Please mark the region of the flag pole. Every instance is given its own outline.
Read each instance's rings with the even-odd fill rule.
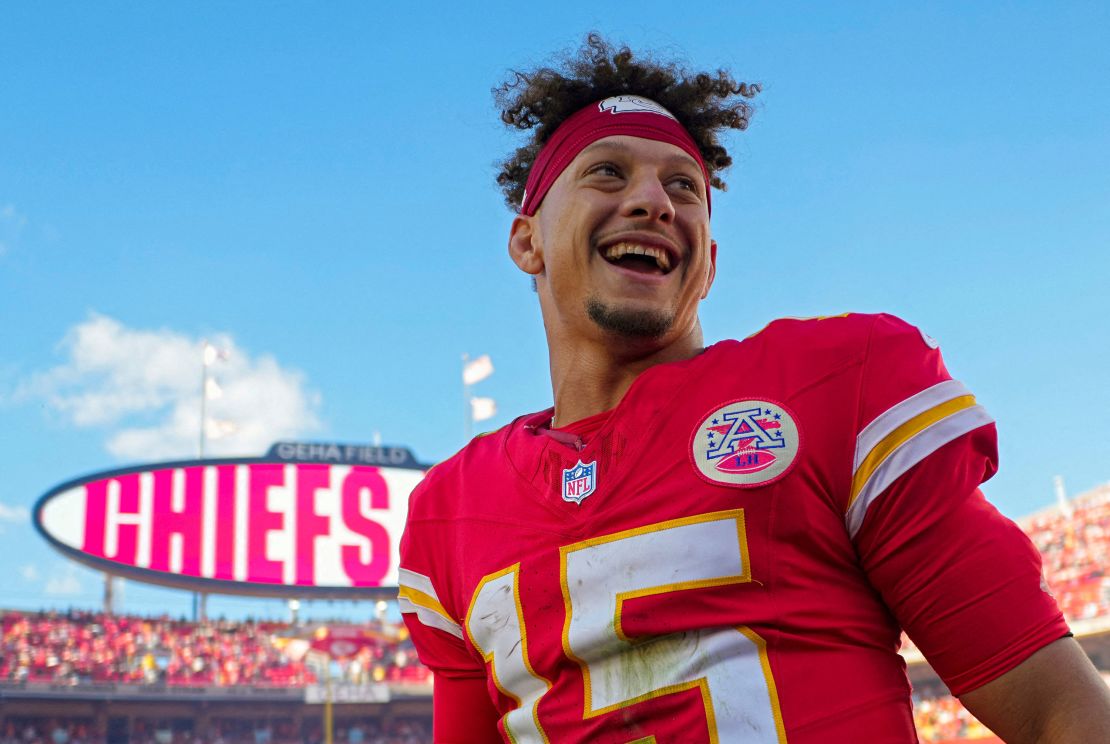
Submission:
[[[205,428],[206,418],[207,414],[206,409],[206,405],[208,381],[208,351],[209,345],[207,341],[202,341],[202,372],[200,392],[200,420],[198,450],[198,459],[203,459],[205,454],[205,437],[206,433]]]
[[[469,360],[469,355],[463,352],[462,357],[463,406],[464,404],[464,442],[469,442],[472,437],[473,423],[472,409],[470,399],[471,386],[466,382],[466,371]]]
[[[465,352],[462,356],[462,373],[465,432],[467,442],[474,436],[474,424],[493,416],[496,409],[494,399],[483,397],[474,397],[472,393],[474,385],[488,378],[494,371],[492,363],[488,354],[484,354],[472,360]]]
[[[208,367],[209,345],[207,340],[202,340],[202,372],[200,392],[200,419],[198,449],[198,459],[203,461],[205,454],[206,423],[207,413],[206,406],[208,383]],[[202,620],[201,599],[199,592],[192,592],[192,608],[193,622]]]

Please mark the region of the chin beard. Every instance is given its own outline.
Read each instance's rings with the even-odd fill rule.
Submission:
[[[650,310],[641,310],[608,306],[596,298],[591,297],[587,300],[586,307],[588,317],[603,330],[626,338],[643,339],[652,339],[661,337],[670,330],[674,322],[674,314]]]

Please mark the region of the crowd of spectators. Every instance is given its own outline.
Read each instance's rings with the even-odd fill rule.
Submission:
[[[1045,580],[1068,621],[1086,620],[1110,615],[1110,487],[1107,483],[1071,501],[1064,507],[1055,507],[1017,521],[1042,555]],[[902,648],[908,652],[917,649],[911,640],[903,633]]]
[[[275,627],[265,623],[219,621],[192,623],[163,618],[143,618],[71,610],[66,613],[35,613],[5,612],[2,619],[3,638],[0,642],[0,679],[76,684],[92,682],[112,682],[132,684],[205,685],[302,685],[314,679],[304,664],[288,658],[269,641]]]
[[[1106,576],[1110,563],[1110,483],[1087,493],[1063,506],[1051,509],[1019,522],[1043,556],[1046,579],[1065,615],[1071,620],[1083,620],[1110,614],[1110,579]]]
[[[173,725],[168,721],[138,719],[133,721],[128,736],[130,744],[320,744],[325,740],[321,722],[315,719],[298,728],[291,721],[256,721],[244,719],[227,719],[215,721],[203,731]],[[23,717],[8,720],[0,731],[0,744],[105,744],[108,737],[90,718],[61,718]],[[409,717],[383,721],[370,718],[339,718],[333,732],[333,744],[432,744],[430,720]]]
[[[192,622],[165,617],[148,618],[72,610],[68,612],[25,613],[16,611],[0,611],[0,682],[44,682],[75,685],[93,683],[182,686],[215,686],[300,687],[317,681],[319,666],[306,663],[305,648],[288,642],[297,630],[285,623],[223,620]],[[359,646],[357,653],[334,664],[331,676],[353,682],[388,681],[427,681],[428,675],[399,627],[391,634],[382,633]]]
[[[924,696],[914,694],[914,721],[920,741],[927,743],[985,739],[997,739],[992,732],[963,707],[959,700],[949,695]]]
[[[1110,525],[1110,484],[1106,484],[1069,502],[1018,521],[1042,555],[1045,580],[1069,622],[1110,615]],[[915,695],[914,718],[922,742],[940,742],[992,738],[993,734],[967,711],[957,699],[949,695],[938,694],[925,697]],[[912,642],[903,634],[903,647],[908,650],[914,649]]]

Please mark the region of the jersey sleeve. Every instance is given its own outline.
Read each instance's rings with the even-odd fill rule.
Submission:
[[[1016,667],[1036,650],[1069,633],[1061,613],[1042,582],[1040,556],[1024,533],[986,501],[977,487],[998,469],[994,421],[966,388],[948,375],[935,342],[917,329],[891,316],[876,316],[861,374],[855,457],[845,522],[869,579],[903,627],[956,696],[974,689]]]
[[[408,519],[400,544],[400,557],[398,601],[400,610],[422,663],[438,675],[456,678],[485,677],[484,665],[470,653],[466,645],[461,620],[452,612],[442,554],[443,536],[436,533],[434,526],[443,521],[423,519],[419,513],[425,502],[432,497],[428,489],[430,479],[426,478],[414,490],[410,498]]]

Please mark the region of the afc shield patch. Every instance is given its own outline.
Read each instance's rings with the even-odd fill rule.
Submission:
[[[691,459],[698,474],[710,483],[740,487],[754,487],[768,484],[784,476],[796,461],[801,443],[800,433],[794,418],[784,406],[768,400],[749,399],[732,401],[716,409],[703,418],[694,430],[690,446]]]
[[[574,467],[563,470],[562,489],[562,497],[565,501],[579,504],[596,490],[597,461],[585,465],[580,459]]]

